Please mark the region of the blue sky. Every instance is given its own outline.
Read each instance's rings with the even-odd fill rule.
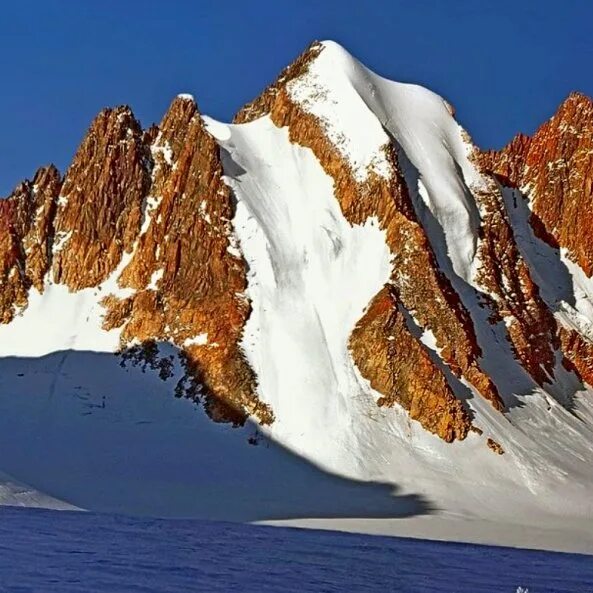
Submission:
[[[445,96],[456,107],[458,117],[481,146],[501,146],[517,131],[532,132],[572,89],[593,95],[593,34],[593,2],[586,0],[316,0],[246,0],[200,1],[102,0],[98,2],[66,0],[13,0],[3,3],[0,25],[0,61],[3,85],[0,94],[0,195],[6,194],[20,179],[31,176],[38,165],[54,162],[62,169],[66,166],[91,120],[102,107],[128,103],[145,125],[158,121],[173,96],[180,92],[192,92],[204,113],[228,120],[239,107],[259,93],[312,39],[333,39],[341,43],[373,70],[392,79],[421,83]]]

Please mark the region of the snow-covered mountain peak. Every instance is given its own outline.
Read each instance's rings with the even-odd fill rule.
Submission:
[[[416,176],[412,190],[417,193],[445,231],[448,251],[455,269],[466,281],[470,280],[477,242],[478,216],[477,208],[470,196],[469,185],[478,187],[484,183],[468,157],[468,139],[453,117],[450,105],[438,95],[418,85],[390,81],[373,73],[335,42],[325,41],[311,46],[309,51],[312,56],[306,72],[286,84],[287,95],[298,105],[321,122],[328,138],[349,164],[357,180],[364,182],[371,173],[387,178],[393,173],[384,148],[394,143],[400,155],[400,160],[411,166],[409,176]]]
[[[8,436],[0,444],[0,469],[20,481],[80,507],[127,509],[140,491],[143,477],[159,483],[185,509],[195,513],[204,481],[224,487],[226,476],[210,475],[218,453],[230,473],[235,458],[260,478],[268,460],[282,473],[293,467],[290,456],[351,480],[397,484],[455,513],[510,518],[534,522],[566,512],[565,499],[575,501],[574,519],[592,516],[590,499],[593,414],[591,395],[593,346],[590,228],[578,215],[591,204],[591,114],[585,101],[568,102],[531,140],[523,136],[499,153],[481,153],[456,121],[449,103],[428,89],[379,77],[334,42],[314,43],[229,124],[201,115],[191,95],[177,96],[160,124],[144,131],[128,108],[103,111],[92,124],[63,180],[56,170],[44,169],[0,205],[0,346],[4,368],[0,394]],[[25,435],[42,430],[48,468],[58,468],[66,454],[71,477],[83,470],[85,454],[92,458],[98,480],[115,486],[93,498],[74,479],[61,483],[35,461],[36,449],[9,431],[12,423]],[[124,454],[109,445],[113,437],[119,444],[133,442],[138,482],[126,476]],[[82,453],[68,457],[68,437],[76,440]],[[146,513],[160,503],[142,490]],[[171,463],[167,485],[161,484],[158,469]],[[569,188],[572,202],[562,201],[559,187]],[[84,439],[85,434],[97,434],[101,448]],[[248,446],[265,439],[273,449]],[[120,507],[111,494],[121,488]]]

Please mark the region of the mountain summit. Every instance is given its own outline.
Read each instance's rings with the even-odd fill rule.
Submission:
[[[378,77],[334,42],[314,43],[228,125],[202,115],[191,95],[177,96],[160,124],[144,131],[128,107],[103,110],[94,121],[63,178],[54,167],[43,168],[0,203],[0,348],[2,356],[0,470],[48,495],[85,508],[234,519],[229,491],[248,487],[228,477],[250,471],[266,487],[265,466],[273,450],[357,484],[382,483],[430,501],[428,505],[456,516],[557,527],[593,519],[593,226],[588,219],[593,201],[593,101],[573,93],[531,139],[521,134],[501,151],[481,151],[455,120],[453,107],[431,90]],[[285,492],[259,493],[260,518],[316,517],[317,509],[274,507]],[[354,502],[341,516],[374,516],[372,496],[363,512]],[[268,466],[289,484],[294,460]]]

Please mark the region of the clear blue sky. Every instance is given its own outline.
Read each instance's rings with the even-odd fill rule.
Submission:
[[[456,106],[458,117],[481,146],[501,146],[517,131],[532,132],[572,89],[593,95],[593,3],[589,0],[185,0],[156,1],[144,0],[11,0],[3,3],[0,24],[0,57],[2,84],[0,95],[0,195],[6,194],[19,180],[32,174],[38,165],[55,162],[62,170],[68,163],[90,121],[102,107],[129,103],[145,126],[159,119],[173,96],[180,92],[192,92],[204,113],[226,120],[244,103],[254,97],[313,39],[335,39],[376,72],[394,79],[422,83],[443,95]]]

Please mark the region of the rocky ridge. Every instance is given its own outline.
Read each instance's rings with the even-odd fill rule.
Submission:
[[[482,175],[484,184],[471,192],[480,217],[474,286],[467,289],[486,313],[487,323],[468,305],[470,299],[439,265],[434,239],[423,224],[415,193],[404,173],[406,155],[392,138],[380,149],[388,170],[381,175],[370,166],[362,181],[337,146],[321,120],[302,107],[290,93],[290,84],[305,77],[310,65],[326,49],[316,42],[282,73],[276,82],[235,116],[238,125],[267,115],[278,128],[287,128],[291,142],[311,150],[333,183],[334,193],[345,218],[354,225],[376,218],[392,255],[392,273],[388,284],[373,298],[350,334],[350,352],[361,374],[378,394],[377,406],[401,406],[428,431],[448,442],[465,439],[470,431],[479,432],[463,386],[467,385],[503,416],[513,397],[491,377],[481,336],[497,326],[517,362],[508,373],[524,373],[539,386],[554,382],[558,360],[587,383],[593,383],[593,344],[585,331],[563,322],[552,303],[543,298],[537,275],[524,251],[504,201],[505,187],[519,189],[530,210],[529,223],[536,237],[562,252],[590,278],[593,273],[592,231],[583,212],[589,212],[593,189],[593,102],[582,95],[572,94],[532,138],[520,135],[501,151],[481,152],[466,139],[471,158]],[[233,234],[234,198],[225,180],[220,150],[191,97],[176,97],[160,124],[144,131],[127,106],[102,111],[93,122],[63,179],[54,167],[43,168],[0,203],[0,322],[9,323],[26,309],[31,290],[43,292],[48,282],[63,284],[74,292],[100,285],[115,274],[123,293],[103,296],[105,330],[120,328],[123,359],[147,361],[167,374],[155,344],[170,341],[179,349],[187,372],[176,393],[202,402],[212,419],[240,424],[250,415],[263,424],[274,423],[274,410],[258,397],[257,378],[244,357],[240,342],[251,308],[247,295],[247,265]],[[508,450],[486,434],[483,439],[496,454]],[[427,346],[428,335],[434,337],[434,347]]]
[[[515,189],[518,194],[512,199],[524,201],[529,213],[528,223],[535,237],[551,247],[558,261],[566,260],[577,265],[589,279],[593,273],[591,226],[586,213],[590,212],[593,198],[593,100],[577,92],[570,94],[553,116],[538,129],[532,137],[519,133],[506,147],[498,151],[482,151],[477,156],[477,161],[484,172],[493,176],[501,186]],[[561,348],[564,365],[578,373],[581,378],[589,383],[593,380],[592,368],[593,348],[589,335],[560,317],[553,318],[547,313],[547,321],[540,327],[548,327],[549,341]],[[559,312],[559,302],[548,302],[551,312]]]

